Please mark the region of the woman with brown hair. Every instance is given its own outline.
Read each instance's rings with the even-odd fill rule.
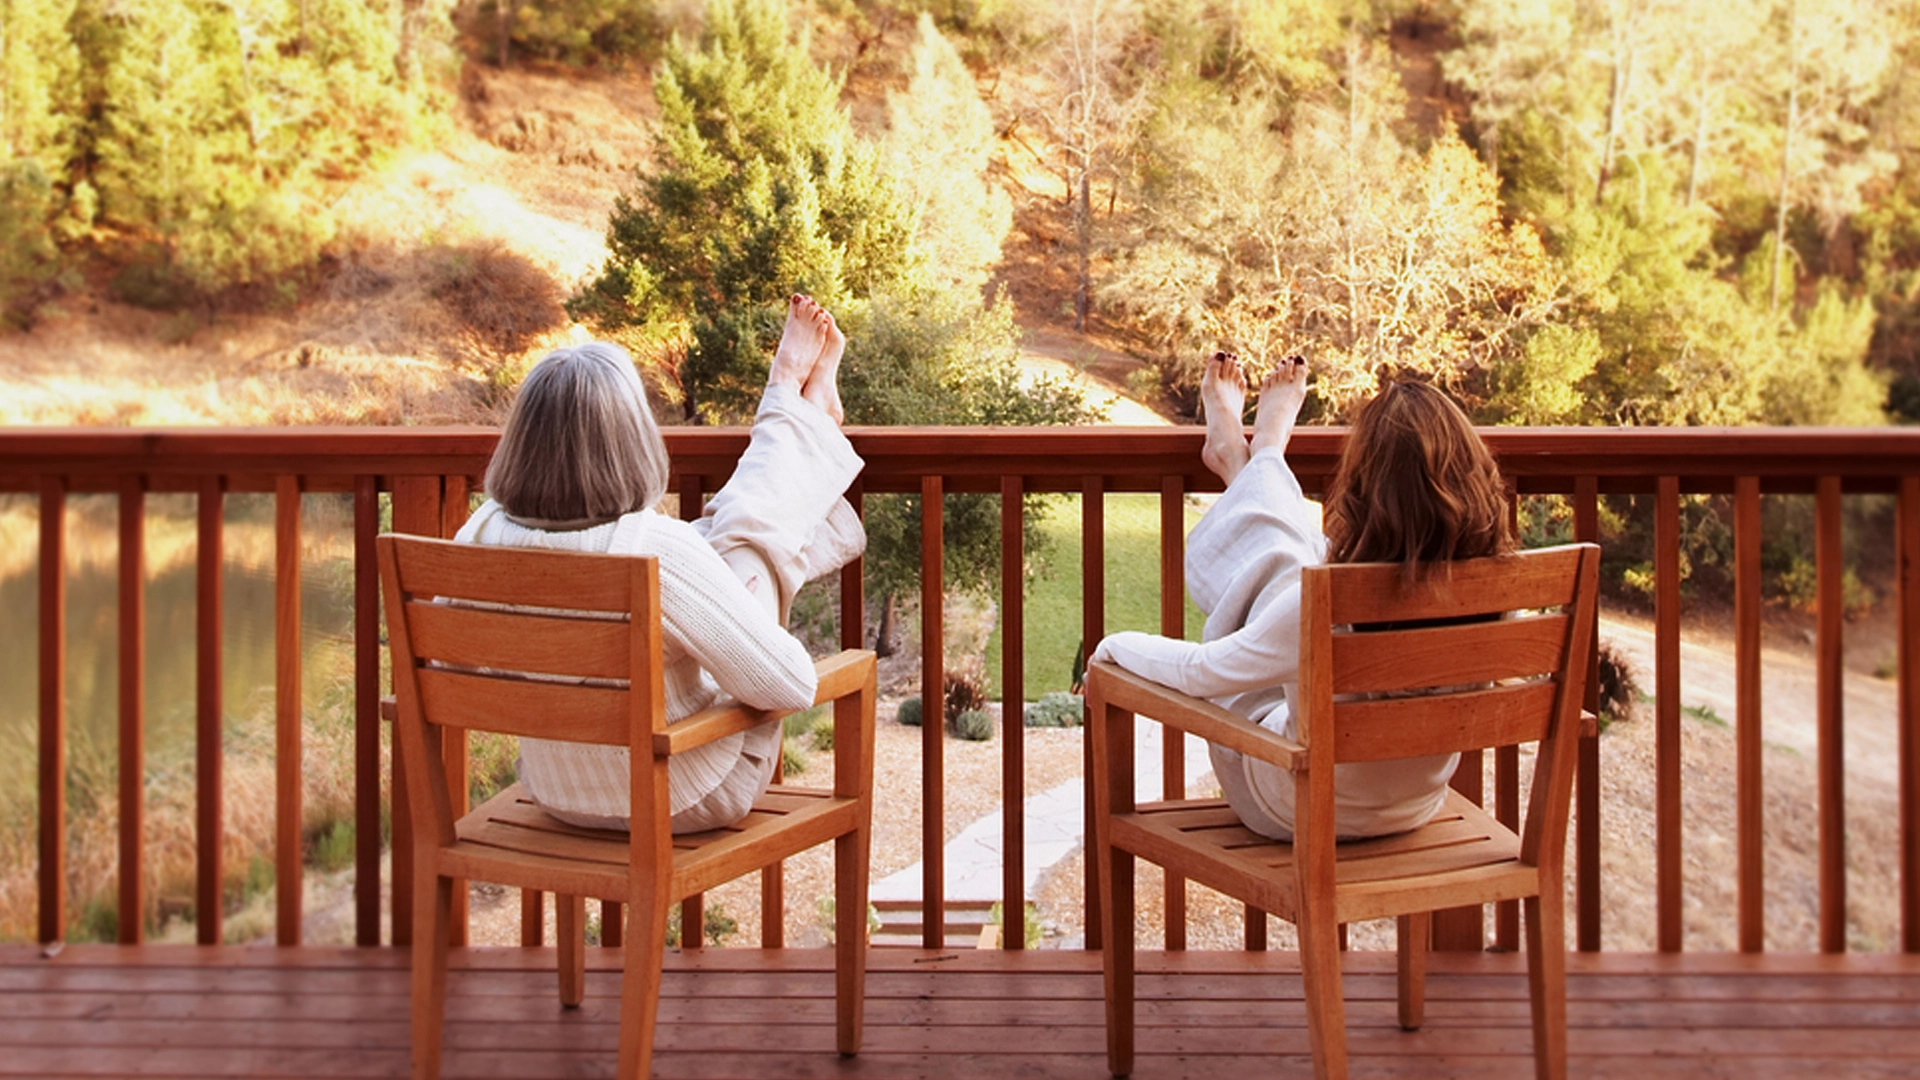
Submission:
[[[1508,553],[1514,548],[1499,469],[1462,410],[1441,392],[1420,382],[1391,383],[1357,412],[1328,491],[1324,517],[1307,501],[1283,454],[1306,394],[1306,364],[1296,356],[1278,364],[1262,385],[1251,442],[1240,425],[1247,387],[1236,356],[1217,352],[1206,368],[1201,391],[1208,432],[1202,460],[1227,482],[1227,490],[1188,537],[1186,568],[1189,593],[1208,618],[1200,643],[1129,631],[1108,636],[1093,655],[1182,692],[1210,700],[1290,739],[1298,739],[1287,700],[1299,680],[1300,569],[1325,562],[1397,562],[1411,579],[1435,563]],[[1439,810],[1457,754],[1336,766],[1335,834],[1344,839],[1384,835],[1417,827]],[[1250,829],[1278,840],[1292,837],[1294,796],[1290,773],[1210,744],[1216,777],[1228,802]]]

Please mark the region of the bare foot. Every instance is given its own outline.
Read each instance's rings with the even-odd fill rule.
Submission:
[[[768,386],[789,385],[801,390],[813,371],[827,336],[821,318],[826,313],[809,297],[796,293],[790,297],[788,315],[769,370]]]
[[[1216,353],[1206,362],[1203,373],[1200,398],[1205,416],[1207,432],[1201,455],[1204,464],[1229,484],[1251,457],[1243,423],[1247,381],[1236,355],[1222,351]]]
[[[1262,383],[1251,442],[1251,452],[1256,454],[1269,447],[1285,448],[1306,395],[1307,367],[1304,357],[1290,356],[1278,362]]]
[[[813,368],[802,389],[802,396],[829,414],[836,424],[844,423],[844,410],[837,386],[837,373],[847,340],[828,311],[820,308],[819,321],[824,325],[823,344]]]

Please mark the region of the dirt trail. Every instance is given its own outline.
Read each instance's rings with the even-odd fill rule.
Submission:
[[[1898,702],[1895,682],[1848,669],[1843,676],[1844,753],[1849,779],[1858,778],[1898,787]],[[1761,664],[1762,731],[1766,742],[1789,748],[1811,760],[1818,760],[1817,711],[1818,669],[1812,658],[1779,648],[1763,646]],[[1682,707],[1703,709],[1730,725],[1737,715],[1735,652],[1733,642],[1689,627],[1680,644]],[[1600,619],[1601,640],[1614,642],[1628,657],[1645,692],[1652,693],[1655,668],[1654,623],[1644,618],[1612,611]]]

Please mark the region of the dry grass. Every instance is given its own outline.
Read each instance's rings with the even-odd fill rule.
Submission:
[[[245,720],[229,723],[223,738],[222,791],[222,853],[227,903],[226,938],[231,941],[250,940],[272,932],[271,862],[274,847],[275,777],[271,694],[237,705]],[[162,940],[191,940],[196,876],[195,780],[190,742],[149,751],[145,782],[143,857],[144,923]],[[67,841],[68,910],[82,937],[101,937],[117,920],[119,808],[114,750],[70,731]],[[352,817],[353,738],[350,647],[331,641],[313,649],[308,658],[310,695],[303,730],[303,831],[309,838],[333,822]],[[37,821],[32,788],[24,788],[8,803],[0,836],[0,940],[30,940],[37,936]]]

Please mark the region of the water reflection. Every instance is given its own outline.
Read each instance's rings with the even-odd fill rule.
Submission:
[[[77,820],[113,798],[118,767],[118,498],[110,495],[70,496],[66,515],[68,812]],[[146,781],[149,803],[191,803],[195,715],[197,571],[196,498],[190,495],[153,495],[146,498]],[[27,842],[6,845],[1,871],[10,886],[35,873],[34,830],[37,821],[39,522],[37,498],[0,495],[0,687],[0,739],[13,751],[0,755],[0,823]],[[274,693],[274,501],[271,495],[235,494],[224,503],[222,638],[224,743],[272,746]],[[308,711],[339,692],[338,646],[351,638],[351,496],[307,495],[302,500],[302,600],[303,705]],[[83,878],[105,855],[84,848],[95,841],[76,825],[68,840],[75,909],[87,903]],[[20,911],[0,911],[0,938],[21,936]],[[229,805],[228,816],[272,811]],[[328,662],[315,671],[315,652],[331,647]],[[228,847],[229,865],[248,858]],[[246,795],[227,784],[227,801]],[[24,889],[29,926],[33,893]],[[9,901],[24,890],[5,888]]]

